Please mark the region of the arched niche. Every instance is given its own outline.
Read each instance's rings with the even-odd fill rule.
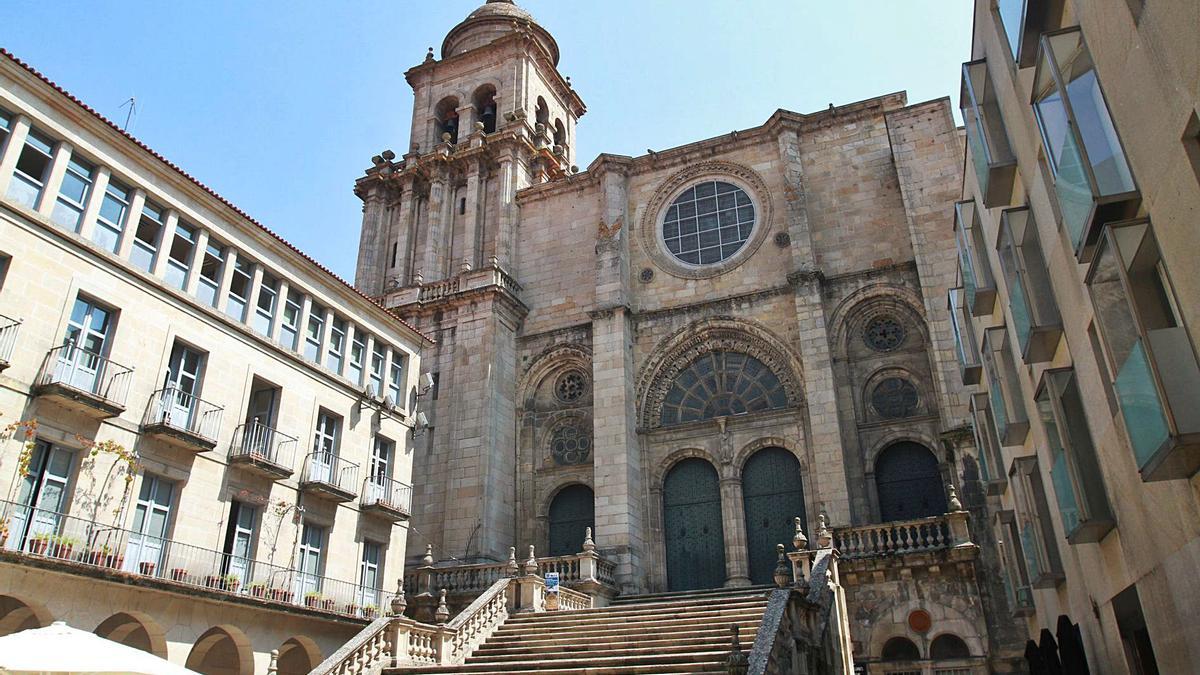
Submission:
[[[136,612],[121,612],[112,615],[99,624],[93,632],[99,636],[152,654],[160,658],[167,658],[167,649],[164,630],[157,622],[147,615]]]
[[[0,636],[7,635],[25,630],[47,627],[52,623],[53,617],[45,607],[35,601],[22,599],[14,596],[0,595]]]
[[[231,624],[211,627],[196,640],[186,662],[186,668],[207,675],[253,675],[253,652],[245,633]]]
[[[320,650],[312,639],[306,636],[293,636],[281,644],[278,649],[279,655],[277,663],[277,675],[305,675],[314,669],[322,660]]]

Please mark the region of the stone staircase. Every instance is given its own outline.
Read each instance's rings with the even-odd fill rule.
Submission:
[[[386,673],[472,673],[476,674],[537,673],[590,675],[701,673],[727,673],[726,661],[731,647],[731,625],[739,626],[742,649],[749,653],[767,604],[767,587],[629,596],[617,599],[608,607],[584,610],[517,614],[509,617],[462,665],[389,668]]]

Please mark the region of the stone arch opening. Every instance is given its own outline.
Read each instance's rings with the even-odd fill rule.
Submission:
[[[554,144],[560,146],[565,146],[567,143],[566,129],[561,119],[556,119],[554,123],[553,132]]]
[[[205,675],[253,675],[253,653],[248,640],[243,632],[235,626],[222,625],[210,628],[197,639],[186,661],[185,667]]]
[[[773,574],[777,561],[776,544],[789,544],[794,534],[794,518],[799,517],[807,530],[807,524],[800,463],[790,451],[780,447],[766,447],[755,452],[744,464],[742,470],[742,490],[747,536],[748,569],[751,582],[755,584],[769,584],[773,582]]]
[[[277,671],[279,675],[306,675],[321,663],[321,653],[315,642],[307,636],[293,636],[281,644],[278,650]]]
[[[0,595],[0,636],[7,635],[25,630],[47,627],[52,623],[53,617],[43,605],[33,601],[26,601],[13,596]]]
[[[121,612],[112,615],[99,624],[93,632],[99,636],[149,653],[161,658],[167,658],[167,648],[165,638],[165,632],[157,622],[145,614],[129,612]]]
[[[905,637],[897,636],[890,638],[884,645],[880,657],[882,661],[915,661],[921,658],[919,649],[912,641]]]
[[[550,116],[548,106],[544,98],[539,96],[536,101],[535,114],[535,122],[545,125],[548,129],[550,121]]]
[[[680,461],[669,469],[663,482],[663,506],[667,583],[669,592],[722,587],[726,581],[725,548],[718,474],[716,468],[708,461],[698,458],[688,458]]]
[[[952,659],[969,658],[971,655],[970,650],[966,643],[956,635],[948,633],[940,635],[934,639],[930,645],[930,658],[935,660],[942,659]]]
[[[437,132],[438,136],[437,141],[440,142],[445,134],[450,134],[449,143],[457,143],[459,131],[459,121],[458,117],[459,99],[455,97],[446,97],[439,102],[435,108],[435,114],[438,126]]]
[[[569,555],[581,552],[587,528],[594,527],[594,491],[585,484],[574,483],[565,486],[556,493],[551,501],[548,510],[549,529],[548,536],[548,548],[550,556]]]
[[[879,504],[881,522],[899,521],[944,514],[947,510],[947,502],[937,458],[925,445],[911,441],[900,441],[885,448],[876,459],[874,472]]]
[[[488,133],[494,133],[497,126],[497,108],[495,100],[496,88],[490,84],[485,84],[477,88],[473,96],[473,102],[476,112],[477,120],[483,124],[483,132]]]

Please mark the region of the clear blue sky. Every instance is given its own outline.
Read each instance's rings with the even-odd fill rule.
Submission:
[[[134,135],[346,278],[352,280],[362,205],[350,189],[373,155],[388,147],[402,154],[407,146],[412,99],[402,74],[483,0],[418,0],[251,2],[8,0],[0,30],[0,44],[114,121],[124,122],[122,102],[136,95],[139,110],[129,129]],[[601,152],[637,155],[761,124],[779,107],[804,113],[905,89],[911,103],[950,95],[956,105],[960,64],[969,58],[972,3],[961,0],[517,0],[557,38],[562,54],[561,67],[589,107],[577,130],[579,164],[584,168]]]

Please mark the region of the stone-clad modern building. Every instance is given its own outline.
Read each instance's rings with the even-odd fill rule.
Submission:
[[[305,673],[344,643],[385,606],[403,569],[420,364],[425,337],[6,52],[0,52],[0,425],[6,426],[0,446],[0,635],[61,620],[206,673],[264,673],[276,649],[279,672]]]
[[[555,556],[580,552],[586,526],[594,527],[597,550],[617,564],[617,581],[624,594],[770,583],[777,544],[792,541],[795,517],[811,533],[825,517],[846,555],[841,574],[848,587],[857,660],[883,673],[883,657],[920,669],[952,656],[965,673],[1020,655],[1013,630],[993,635],[988,616],[1008,616],[997,577],[995,548],[934,542],[900,530],[962,508],[946,486],[959,483],[972,449],[970,399],[960,377],[947,294],[958,283],[952,207],[961,192],[963,149],[948,98],[911,105],[900,92],[804,115],[779,109],[761,126],[635,157],[602,154],[582,172],[574,164],[577,123],[587,110],[578,92],[558,71],[559,47],[549,32],[512,1],[489,0],[448,33],[439,52],[404,73],[416,96],[410,142],[404,153],[382,152],[356,185],[364,210],[356,286],[437,340],[423,360],[434,381],[429,433],[417,443],[414,471],[414,564],[428,544],[443,564],[506,559],[512,544]],[[918,540],[935,553],[911,561],[896,553]],[[975,530],[987,529],[981,497],[973,502]]]
[[[1194,259],[1200,243],[1196,222],[1200,209],[1200,51],[1196,38],[1200,6],[1193,2],[1045,0],[976,0],[972,60],[963,65],[962,105],[968,142],[962,200],[956,205],[961,284],[949,294],[961,342],[963,382],[969,390],[995,538],[1001,543],[1010,608],[1029,638],[1040,640],[1044,629],[1058,635],[1060,616],[1077,625],[1093,672],[1142,674],[1195,672],[1200,661],[1200,581],[1200,519],[1196,472],[1200,465],[1199,272]]]

